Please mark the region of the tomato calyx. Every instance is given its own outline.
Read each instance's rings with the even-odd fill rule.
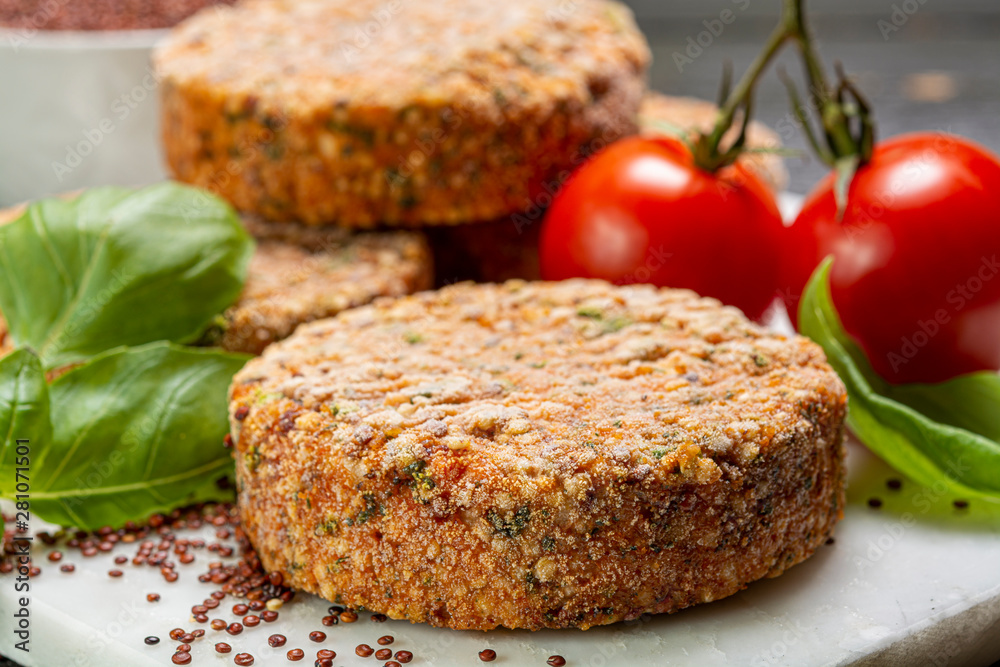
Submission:
[[[745,147],[747,129],[752,118],[754,92],[758,81],[773,59],[796,34],[797,11],[801,9],[802,0],[785,0],[785,7],[779,24],[771,34],[763,50],[758,55],[735,87],[730,90],[730,72],[728,66],[724,73],[719,102],[720,108],[716,122],[711,131],[697,133],[690,145],[695,165],[702,170],[713,173],[736,162],[739,157],[747,151]],[[736,140],[726,147],[722,146],[723,139],[739,118],[741,125]]]

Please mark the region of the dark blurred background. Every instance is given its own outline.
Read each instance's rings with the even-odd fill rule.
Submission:
[[[917,130],[951,131],[969,137],[1000,153],[1000,1],[988,0],[809,0],[807,4],[817,40],[828,65],[840,59],[876,108],[875,117],[882,137]],[[654,51],[651,87],[669,93],[715,99],[724,62],[731,59],[738,78],[777,22],[782,0],[625,0],[633,7]],[[775,71],[770,71],[758,93],[756,118],[781,130],[791,108]],[[696,41],[702,31],[727,8],[736,18],[691,62],[679,69],[673,54],[686,54],[690,38]],[[789,159],[792,192],[806,193],[826,171],[824,166],[807,157]],[[802,135],[786,126],[783,138],[793,147],[806,149]],[[801,80],[799,66],[790,50],[784,59],[789,72]]]

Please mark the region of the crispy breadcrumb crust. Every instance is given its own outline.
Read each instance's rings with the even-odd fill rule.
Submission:
[[[226,350],[260,354],[267,345],[288,336],[302,323],[333,316],[344,310],[369,303],[378,297],[406,295],[429,288],[433,281],[433,264],[425,237],[417,232],[395,231],[354,233],[340,228],[313,228],[294,223],[266,223],[254,218],[244,218],[244,224],[257,241],[257,249],[251,261],[245,286],[238,302],[225,312],[212,340]]]
[[[608,0],[575,0],[568,6],[543,0],[393,0],[249,0],[232,7],[203,12],[179,26],[156,51],[154,61],[162,93],[162,130],[167,161],[176,179],[211,189],[242,210],[270,219],[357,227],[453,224],[494,219],[515,212],[559,172],[602,143],[637,131],[637,114],[644,90],[650,51],[628,8]],[[378,33],[360,39],[375,24]]]
[[[242,522],[264,565],[295,587],[396,618],[462,629],[588,627],[686,607],[731,595],[758,578],[775,576],[809,556],[832,532],[844,502],[843,434],[847,395],[819,347],[801,337],[783,338],[749,322],[736,310],[685,291],[579,281],[464,285],[369,305],[304,327],[248,364],[233,380],[230,409]]]

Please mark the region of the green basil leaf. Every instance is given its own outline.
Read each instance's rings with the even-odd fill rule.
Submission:
[[[967,430],[985,437],[995,442],[1000,442],[1000,374],[987,372],[979,372],[960,376],[939,384],[910,384],[887,387],[886,395],[907,405],[935,421]],[[1000,476],[1000,469],[995,473]]]
[[[16,474],[18,468],[29,468],[23,472],[30,481],[31,469],[41,462],[41,454],[50,442],[52,431],[48,388],[38,356],[27,350],[17,350],[0,359],[0,430],[4,436],[0,443],[0,495],[11,498],[15,492],[17,481]],[[17,440],[29,440],[29,464],[18,463]]]
[[[812,276],[800,304],[799,322],[801,331],[824,348],[830,364],[845,382],[849,396],[848,426],[865,445],[901,473],[926,486],[943,485],[955,494],[1000,499],[1000,444],[994,439],[999,429],[995,415],[1000,385],[992,374],[977,373],[939,384],[890,386],[874,372],[863,352],[844,330],[830,295],[829,276],[832,259],[827,259]]]
[[[101,355],[59,377],[50,386],[52,412],[56,417],[52,441],[44,466],[33,466],[32,510],[44,519],[56,523],[92,529],[105,525],[117,525],[189,503],[232,498],[232,493],[214,487],[211,482],[232,472],[232,456],[221,443],[229,428],[227,417],[227,391],[232,377],[249,357],[210,350],[192,349],[161,342],[135,348],[121,348]]]
[[[168,182],[137,190],[110,187],[90,190],[73,200],[46,200],[32,204],[19,219],[0,228],[0,310],[7,320],[12,338],[19,347],[32,347],[42,359],[44,368],[57,368],[116,347],[140,345],[159,340],[193,342],[215,316],[234,302],[242,288],[254,243],[231,208],[217,197],[187,186]]]

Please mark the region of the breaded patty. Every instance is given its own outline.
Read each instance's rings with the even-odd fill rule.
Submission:
[[[363,307],[304,327],[248,364],[233,380],[230,408],[242,522],[265,567],[282,573],[286,584],[396,618],[462,629],[588,627],[681,608],[731,595],[758,578],[776,576],[807,557],[828,538],[841,514],[844,496],[843,441],[846,392],[819,347],[804,338],[779,336],[749,322],[736,310],[685,291],[577,280],[560,283],[465,284]]]
[[[421,233],[400,231],[353,233],[339,228],[311,228],[295,223],[269,224],[253,218],[244,218],[243,223],[257,241],[256,251],[251,260],[245,285],[239,300],[222,314],[203,342],[220,346],[230,351],[258,354],[270,343],[288,336],[301,323],[332,316],[345,309],[369,303],[381,296],[401,296],[429,288],[433,281],[433,264],[426,240]],[[8,353],[14,346],[5,321],[0,315],[0,355]],[[20,206],[0,211],[0,225],[17,219],[25,208]]]
[[[435,260],[439,284],[450,284],[459,281],[501,282],[515,278],[531,280],[540,278],[538,246],[544,209],[552,200],[548,193],[522,203],[522,211],[515,215],[484,223],[441,227],[427,230]],[[671,97],[658,93],[650,93],[645,96],[639,115],[642,131],[648,134],[669,133],[676,129],[710,130],[719,109],[710,102],[692,98]],[[743,156],[744,164],[754,171],[777,193],[787,185],[788,175],[781,157],[775,154],[750,153]],[[780,148],[781,141],[777,133],[760,123],[752,122],[748,129],[747,144],[748,148]],[[571,174],[567,169],[555,184],[560,185]]]
[[[244,224],[257,241],[257,250],[251,261],[247,281],[238,302],[227,310],[214,334],[214,341],[227,350],[259,354],[268,344],[286,337],[300,324],[334,315],[346,309],[366,304],[381,296],[401,296],[429,288],[433,281],[432,262],[427,244],[421,233],[399,231],[354,233],[341,228],[310,228],[297,223],[266,223],[253,218],[244,218]]]
[[[577,0],[561,4],[543,0],[297,0],[248,0],[233,7],[202,12],[178,27],[157,51],[153,60],[162,83],[164,147],[170,168],[177,179],[211,189],[242,210],[270,219],[355,227],[451,224],[495,219],[514,212],[557,173],[595,143],[634,133],[650,52],[628,9],[609,0]]]

